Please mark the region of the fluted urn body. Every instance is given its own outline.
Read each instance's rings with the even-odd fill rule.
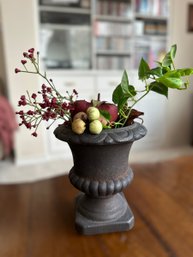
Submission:
[[[133,172],[129,165],[129,154],[133,142],[145,136],[146,130],[144,126],[138,123],[135,123],[130,126],[116,129],[105,129],[98,135],[93,135],[86,133],[79,135],[74,134],[71,129],[60,125],[54,132],[55,136],[59,139],[68,143],[73,156],[74,165],[70,171],[69,176],[72,185],[83,192],[76,198],[76,227],[79,232],[85,234],[94,234],[128,230],[132,228],[134,224],[134,217],[132,211],[130,209],[122,191],[133,179]]]

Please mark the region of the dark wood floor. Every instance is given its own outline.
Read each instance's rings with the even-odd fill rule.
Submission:
[[[132,165],[135,175],[134,180],[130,186],[125,190],[126,197],[134,213],[136,222],[134,228],[128,232],[115,233],[103,235],[91,236],[84,236],[77,234],[74,228],[74,198],[78,192],[71,185],[65,176],[30,184],[16,185],[8,185],[0,186],[0,257],[102,257],[193,257],[193,155],[175,160],[154,164]]]

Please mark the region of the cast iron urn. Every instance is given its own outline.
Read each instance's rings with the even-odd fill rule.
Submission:
[[[126,200],[122,191],[133,179],[133,171],[129,166],[128,159],[130,150],[133,142],[145,136],[146,132],[146,128],[142,125],[136,122],[131,125],[126,127],[114,129],[105,129],[98,135],[93,135],[86,133],[79,135],[72,132],[71,128],[68,128],[62,125],[56,128],[54,132],[55,136],[60,140],[67,142],[72,152],[74,165],[70,171],[69,178],[73,186],[82,192],[76,199],[76,216],[75,223],[77,231],[83,234],[90,235],[104,233],[123,231],[131,229],[134,224],[134,216]]]

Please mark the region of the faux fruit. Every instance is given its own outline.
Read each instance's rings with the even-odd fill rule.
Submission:
[[[100,104],[96,107],[100,110],[102,110],[108,112],[110,115],[110,122],[115,121],[117,120],[118,116],[118,107],[116,105],[106,102],[104,102]]]
[[[86,123],[82,120],[80,118],[73,120],[71,127],[72,125],[72,131],[75,133],[81,135],[79,134],[83,134],[86,128]]]
[[[103,126],[107,126],[108,122],[108,120],[102,115],[101,114],[98,120],[102,123]]]
[[[82,119],[80,120],[86,121],[87,119],[87,114],[84,112],[79,112],[75,114],[73,118],[73,120],[78,119]]]
[[[98,108],[91,106],[93,107],[89,107],[87,110],[87,114],[89,121],[93,121],[99,119],[100,115],[100,112]]]
[[[100,134],[103,129],[103,125],[102,124],[99,120],[95,120],[91,122],[90,121],[89,128],[90,133],[95,134]]]
[[[74,115],[79,112],[86,112],[86,111],[91,105],[91,103],[86,101],[87,100],[76,100],[73,105],[74,109],[73,111],[73,115]]]

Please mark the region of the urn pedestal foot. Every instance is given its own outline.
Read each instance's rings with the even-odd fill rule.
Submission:
[[[126,231],[131,229],[134,225],[134,216],[123,194],[124,193],[116,193],[118,194],[103,198],[93,198],[84,194],[79,195],[76,200],[76,214],[75,225],[78,232],[85,235],[91,235],[108,233],[115,232]]]

